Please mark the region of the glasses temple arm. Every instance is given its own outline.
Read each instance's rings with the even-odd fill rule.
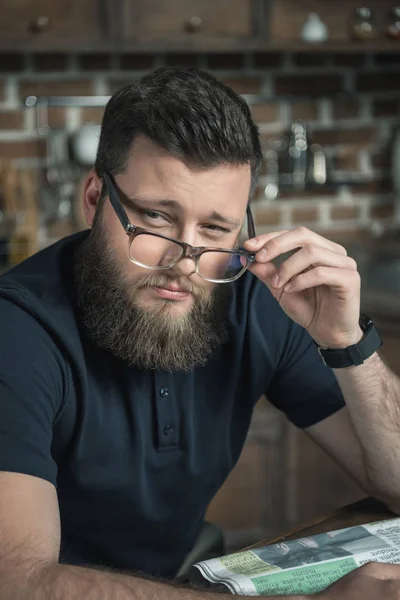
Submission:
[[[109,197],[111,203],[121,223],[125,230],[127,232],[130,224],[129,219],[121,202],[116,191],[111,179],[110,174],[104,173],[104,179]]]
[[[248,230],[249,239],[254,238],[256,235],[254,221],[251,210],[249,204],[246,209]]]

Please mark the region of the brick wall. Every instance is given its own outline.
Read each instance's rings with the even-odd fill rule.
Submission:
[[[0,55],[0,157],[12,157],[19,166],[44,167],[46,143],[36,132],[34,110],[21,108],[26,95],[109,95],[126,82],[139,76],[154,66],[180,64],[195,65],[209,69],[245,96],[251,105],[253,114],[260,127],[263,143],[284,130],[293,119],[306,119],[310,126],[316,142],[322,144],[334,168],[333,177],[338,184],[346,178],[348,185],[322,189],[316,194],[285,195],[274,202],[267,201],[263,192],[265,185],[265,167],[262,174],[254,210],[258,227],[261,231],[303,224],[330,235],[339,231],[356,232],[368,230],[379,233],[397,225],[400,219],[400,211],[396,210],[391,186],[389,152],[394,133],[400,122],[400,55],[308,54],[238,54],[95,55],[33,54]],[[71,131],[84,122],[100,122],[102,109],[84,108],[52,108],[49,117],[51,127],[64,127]]]

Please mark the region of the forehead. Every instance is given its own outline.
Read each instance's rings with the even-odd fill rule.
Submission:
[[[251,171],[249,165],[220,165],[215,167],[199,169],[180,160],[146,138],[140,137],[135,140],[124,172],[117,176],[117,181],[126,194],[132,197],[139,196],[145,199],[172,199],[177,201],[185,208],[203,206],[229,210],[235,210],[237,214],[245,210],[249,196],[251,180]]]

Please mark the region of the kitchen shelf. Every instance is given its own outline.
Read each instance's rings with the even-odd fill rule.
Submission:
[[[368,53],[379,54],[400,54],[400,41],[393,41],[357,42],[345,41],[341,42],[331,41],[321,44],[309,44],[300,42],[296,43],[290,42],[270,43],[265,40],[257,40],[253,38],[248,41],[241,39],[239,44],[232,43],[232,40],[195,40],[191,43],[186,42],[148,43],[142,43],[136,46],[131,44],[116,46],[114,44],[82,45],[78,48],[79,54],[92,54],[108,52],[112,54],[158,54],[171,53],[175,54],[184,53],[194,54],[203,52],[210,53],[219,52],[228,53],[249,52],[278,53],[295,53],[324,54],[331,53],[364,54]],[[45,45],[38,44],[31,50],[45,52],[71,52],[70,45],[59,44],[50,51]],[[10,53],[26,52],[26,47],[18,47],[17,43],[11,51],[8,46],[3,46],[0,40],[0,52],[5,54]]]

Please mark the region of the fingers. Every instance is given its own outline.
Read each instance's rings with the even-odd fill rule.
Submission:
[[[277,232],[273,232],[259,235],[252,239],[245,242],[246,249],[260,254],[260,258],[267,260],[271,260],[284,252],[288,252],[297,248],[306,245],[314,244],[318,246],[324,247],[336,253],[343,255],[347,255],[347,251],[340,245],[325,238],[314,232],[304,227],[299,227],[292,230],[284,230]],[[266,251],[261,254],[262,249]]]
[[[359,290],[361,286],[360,277],[358,271],[349,269],[337,268],[326,266],[318,266],[298,275],[283,288],[286,293],[299,292],[311,288],[323,285],[339,289],[347,289],[347,295],[349,291]]]
[[[327,248],[311,244],[303,247],[289,258],[283,262],[271,283],[275,287],[283,287],[291,280],[300,274],[312,268],[323,266],[345,269],[357,271],[357,263],[351,258],[346,255],[336,253]]]
[[[400,579],[400,565],[389,564],[385,563],[371,562],[366,564],[359,568],[359,571],[366,575],[382,580],[387,579]]]

